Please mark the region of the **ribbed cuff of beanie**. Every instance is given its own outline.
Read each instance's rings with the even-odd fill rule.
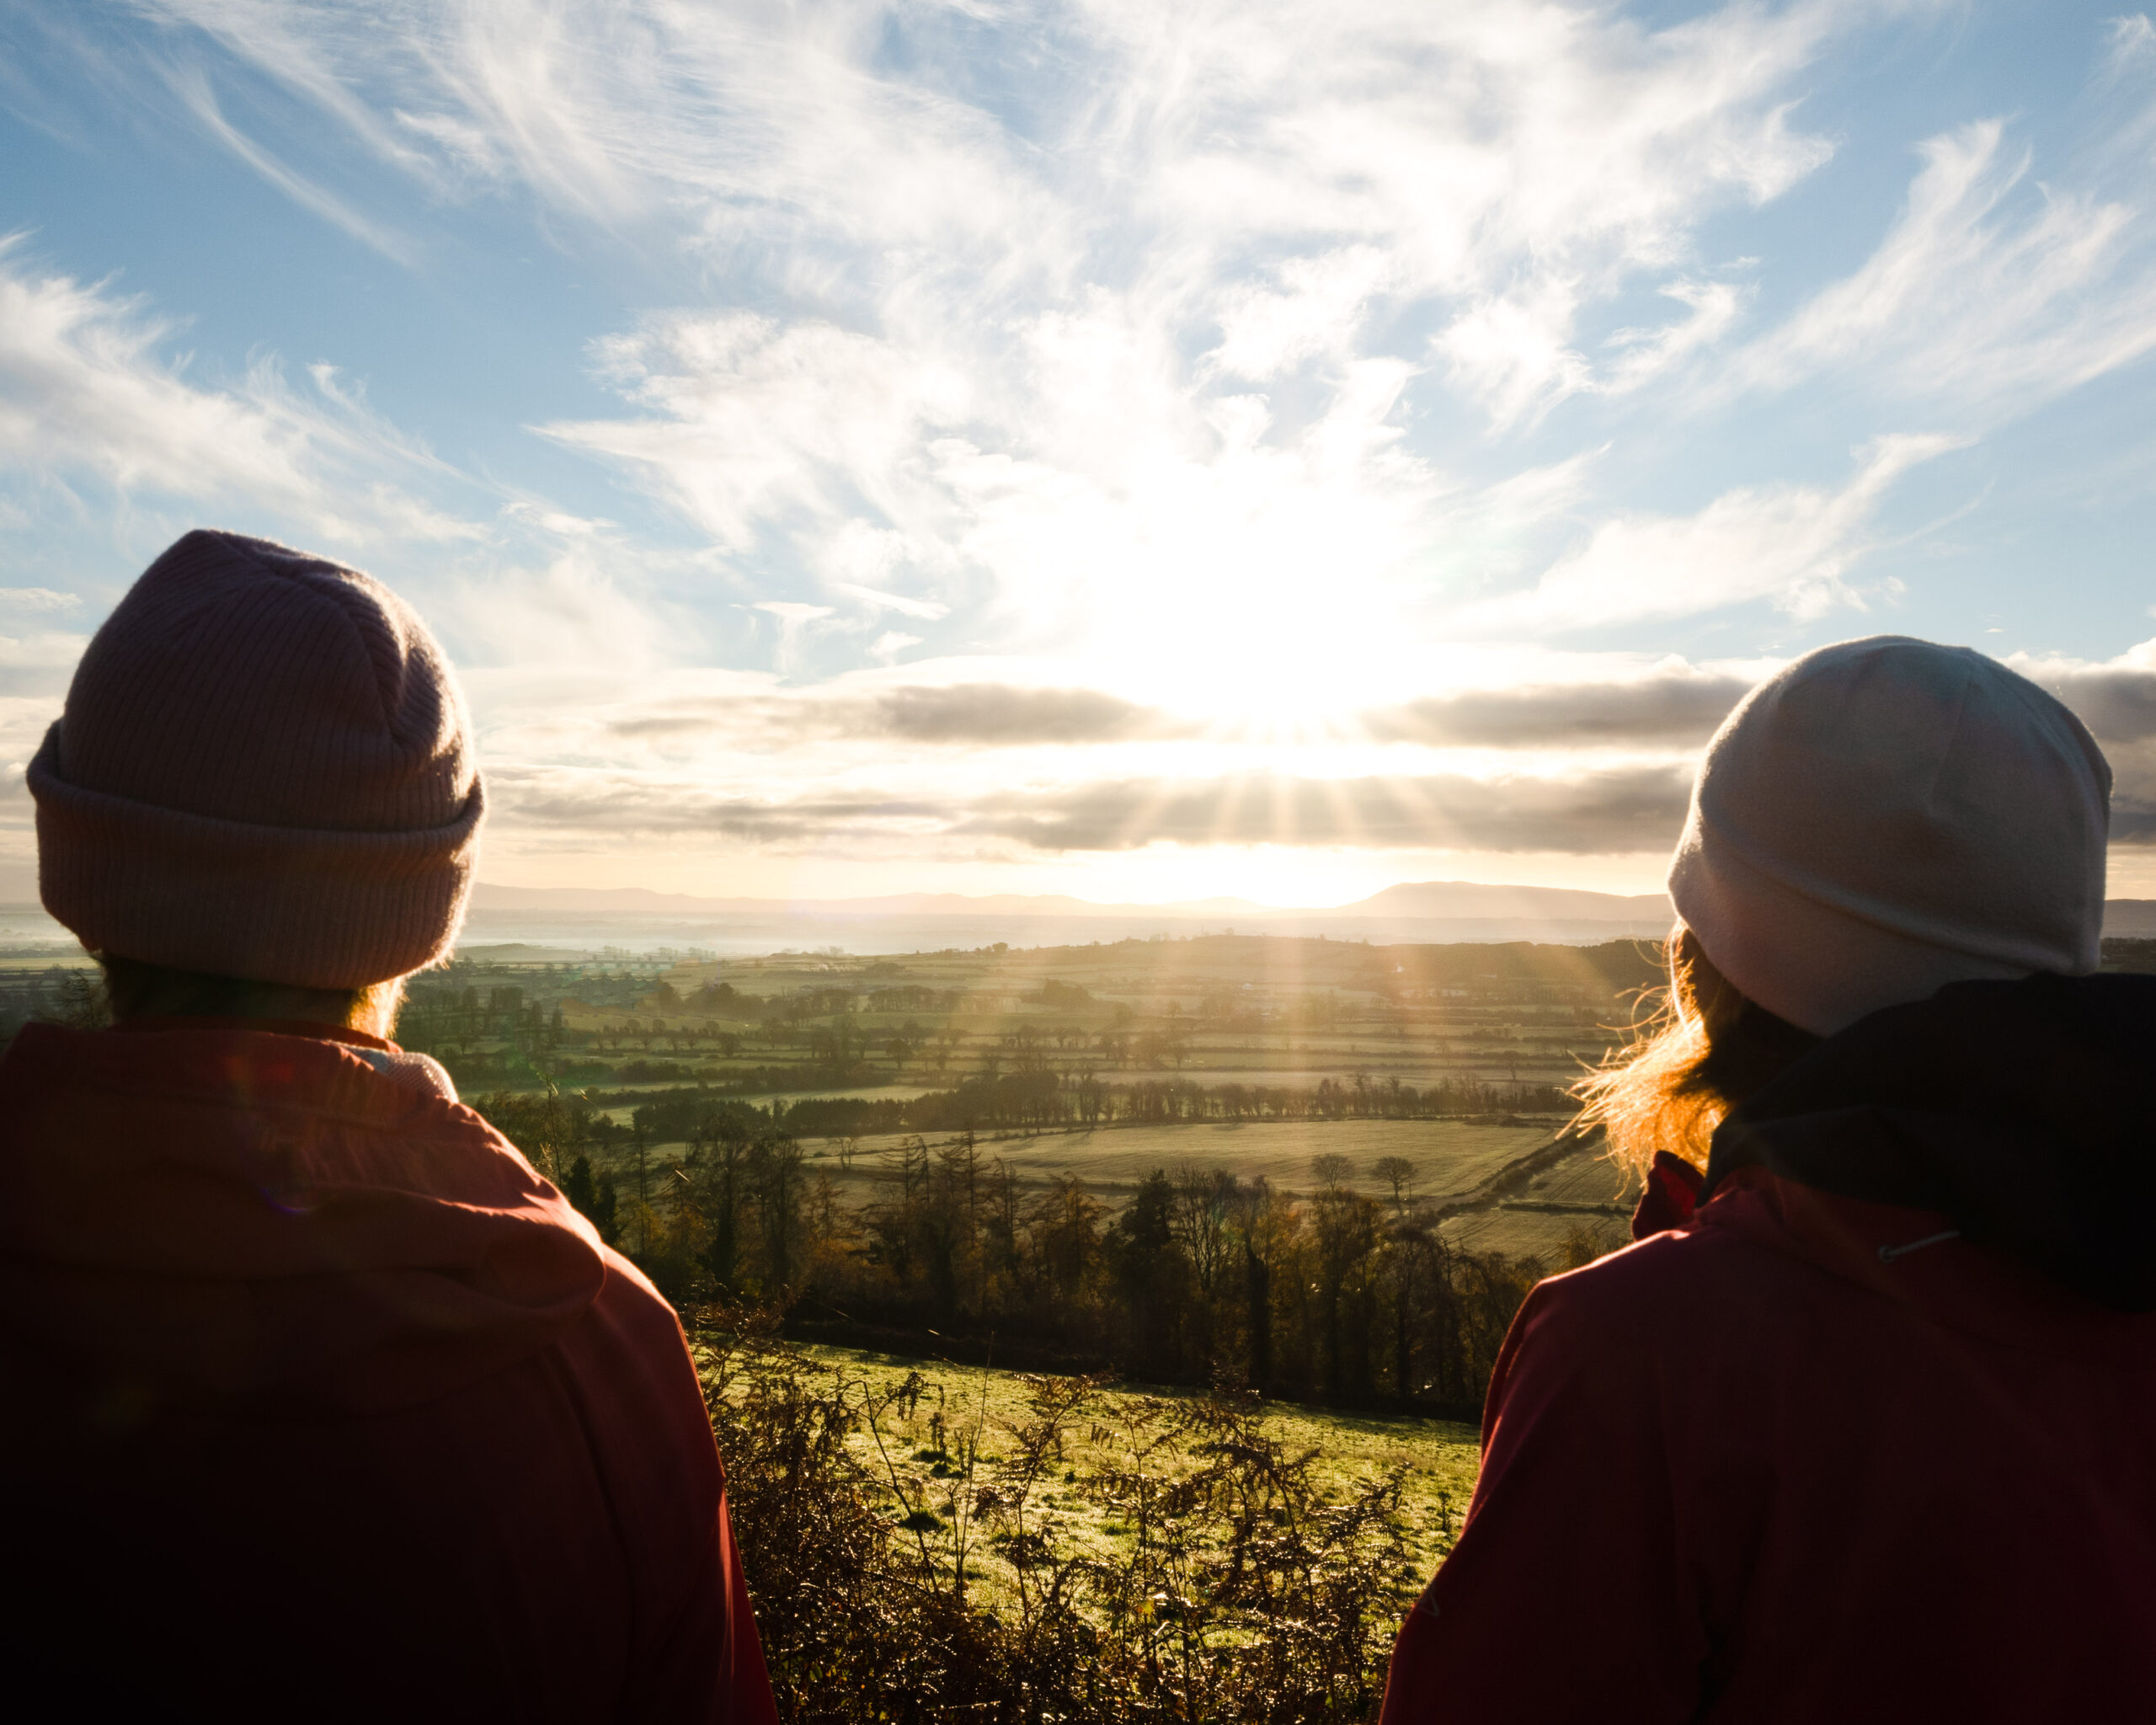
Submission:
[[[1870,906],[1836,901],[1828,891],[1810,890],[1737,854],[1734,846],[1718,836],[1704,838],[1696,822],[1680,845],[1668,876],[1668,889],[1678,916],[1697,937],[1711,962],[1742,996],[1814,1035],[1830,1036],[1885,1007],[1925,998],[1956,981],[2013,979],[2036,971],[2094,969],[2061,963],[2061,955],[2038,945],[1978,930],[1959,940],[1926,938],[1935,928],[1896,927]]]
[[[56,724],[27,770],[28,787],[35,800],[41,896],[46,910],[92,949],[152,964],[300,987],[359,988],[424,968],[447,953],[458,929],[472,882],[484,797],[478,782],[456,820],[435,829],[397,832],[306,830],[256,825],[170,809],[72,785],[58,777]]]

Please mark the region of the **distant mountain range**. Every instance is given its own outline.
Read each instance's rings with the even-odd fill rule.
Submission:
[[[1454,882],[1400,884],[1348,905],[1287,908],[1227,897],[1157,904],[1104,904],[1067,895],[920,894],[827,900],[730,898],[659,893],[643,889],[515,888],[482,883],[474,889],[474,910],[686,917],[784,916],[825,919],[937,916],[1125,920],[1137,916],[1207,922],[1341,920],[1476,921],[1667,922],[1671,914],[1667,897],[1659,894],[1630,896],[1573,889]]]
[[[1643,919],[1665,925],[1673,915],[1667,895],[1619,895],[1584,890],[1528,886],[1492,885],[1462,882],[1430,882],[1394,885],[1358,902],[1328,911],[1290,914],[1434,920],[1546,918],[1570,921],[1636,922]]]
[[[1233,896],[1155,904],[1103,904],[1065,895],[909,894],[857,898],[785,900],[661,893],[638,888],[520,888],[481,883],[474,891],[475,928],[520,916],[574,917],[582,921],[735,922],[804,933],[813,927],[835,934],[867,924],[905,923],[926,932],[960,925],[996,938],[992,924],[1034,944],[1052,927],[1061,938],[1122,937],[1129,932],[1235,927],[1254,932],[1338,932],[1355,938],[1500,940],[1545,938],[1575,942],[1662,933],[1674,914],[1664,894],[1623,895],[1577,889],[1451,881],[1399,884],[1348,905],[1279,907]],[[2108,900],[2104,932],[2113,937],[2156,937],[2156,899]]]

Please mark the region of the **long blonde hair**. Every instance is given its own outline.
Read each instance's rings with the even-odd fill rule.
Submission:
[[[1729,1111],[1759,1089],[1818,1040],[1748,1001],[1714,965],[1694,933],[1680,921],[1663,947],[1668,982],[1646,997],[1647,1011],[1636,1024],[1636,1039],[1572,1087],[1581,1105],[1577,1124],[1605,1129],[1612,1159],[1635,1178],[1642,1178],[1657,1151],[1668,1151],[1704,1171],[1713,1133]]]

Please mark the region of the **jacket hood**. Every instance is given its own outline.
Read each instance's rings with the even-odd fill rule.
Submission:
[[[1819,1045],[1727,1117],[1714,1137],[1702,1204],[1738,1169],[1751,1167],[1843,1198],[1945,1214],[1964,1238],[2012,1253],[2072,1290],[2120,1311],[2156,1311],[2156,976],[2102,975],[1952,984],[1926,1001],[1877,1012]]]
[[[544,1348],[589,1309],[609,1272],[609,1258],[586,1221],[481,1117],[357,1049],[315,1037],[226,1026],[90,1033],[35,1024],[22,1030],[0,1063],[0,1329],[97,1395],[121,1402],[250,1402],[295,1411],[388,1412],[434,1400]]]

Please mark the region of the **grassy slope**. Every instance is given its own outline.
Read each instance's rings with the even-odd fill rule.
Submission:
[[[923,1536],[947,1550],[957,1534],[961,1498],[946,1463],[938,1475],[933,1421],[941,1415],[947,1452],[963,1453],[958,1439],[977,1433],[980,1455],[995,1456],[1027,1412],[1030,1380],[1022,1375],[906,1360],[871,1353],[820,1347],[804,1350],[855,1396],[889,1389],[918,1371],[927,1387],[909,1415],[898,1408],[885,1413],[878,1430],[857,1433],[849,1447],[878,1482],[886,1509],[894,1520],[925,1505],[943,1525]],[[1320,1451],[1315,1466],[1335,1500],[1397,1469],[1405,1473],[1401,1519],[1414,1578],[1424,1579],[1449,1546],[1472,1490],[1477,1464],[1476,1434],[1469,1425],[1433,1419],[1334,1414],[1315,1410],[1277,1407],[1268,1413],[1268,1429],[1292,1456]],[[1065,1462],[1078,1479],[1047,1490],[1036,1519],[1058,1549],[1110,1560],[1137,1535],[1081,1482],[1107,1469],[1127,1465],[1148,1445],[1157,1412],[1187,1392],[1121,1385],[1098,1396],[1082,1433],[1066,1446]],[[969,1564],[992,1598],[1015,1585],[1015,1574],[992,1544],[969,1542]],[[1190,1456],[1156,1450],[1144,1458],[1147,1472],[1168,1478],[1193,1463]]]

